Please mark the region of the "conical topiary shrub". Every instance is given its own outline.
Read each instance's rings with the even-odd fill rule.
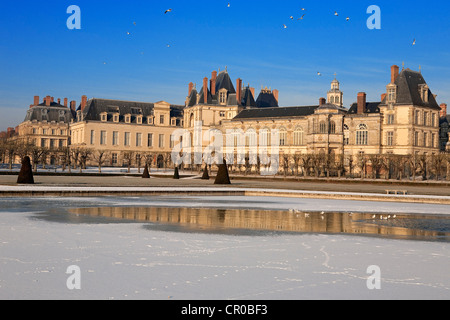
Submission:
[[[178,167],[176,165],[174,172],[173,180],[174,179],[180,179]]]
[[[208,165],[205,165],[204,171],[201,179],[204,180],[208,180],[210,179],[208,171]]]
[[[143,178],[150,178],[148,166],[148,164],[146,164],[144,170],[142,177]]]
[[[222,164],[220,164],[218,170],[214,184],[220,184],[224,185],[227,184],[231,184],[228,172],[227,163],[226,165],[226,160],[224,159]]]
[[[19,184],[34,184],[34,180],[32,170],[31,162],[30,158],[27,156],[23,158],[22,163],[21,170],[20,170],[17,182]]]

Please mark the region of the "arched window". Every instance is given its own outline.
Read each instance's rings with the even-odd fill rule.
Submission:
[[[319,132],[323,134],[326,133],[327,133],[327,125],[325,121],[320,121],[319,126]]]
[[[189,123],[191,128],[194,127],[194,122],[195,119],[194,116],[193,112],[190,116],[190,122]]]
[[[340,97],[337,96],[335,99],[335,103],[338,104],[340,103]]]
[[[279,138],[280,144],[278,145],[282,146],[286,146],[287,144],[287,131],[283,126],[281,129],[280,127],[279,134]]]
[[[271,146],[271,132],[269,128],[266,127],[260,130],[259,143],[261,147],[266,147]]]
[[[357,127],[356,138],[356,144],[359,145],[368,145],[368,130],[367,125],[363,124],[361,124]]]
[[[246,130],[245,135],[245,140],[246,146],[251,147],[249,148],[255,147],[257,146],[256,135],[256,131],[252,128],[250,128]]]
[[[336,132],[336,123],[333,121],[331,121],[330,124],[330,134],[335,134]]]
[[[296,146],[300,146],[304,144],[303,139],[303,134],[304,132],[302,127],[297,127],[294,132],[294,145]]]
[[[330,103],[333,104],[334,104],[335,98],[334,100],[334,96],[331,96],[330,99]]]

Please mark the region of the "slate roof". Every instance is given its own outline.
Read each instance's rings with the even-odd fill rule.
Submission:
[[[428,102],[423,101],[420,95],[419,89],[419,85],[426,84],[426,82],[420,72],[413,71],[409,69],[402,70],[395,82],[397,86],[397,100],[396,104],[403,105],[414,105],[424,107],[428,107],[433,109],[440,110],[440,108],[435,99],[430,89],[429,94]],[[384,99],[383,104],[387,104]]]
[[[249,87],[246,87],[243,92],[242,95],[241,105],[245,107],[256,107],[256,101],[255,101],[252,93]]]
[[[35,120],[39,122],[43,121],[52,122],[50,121],[69,123],[73,119],[75,115],[70,108],[64,106],[55,102],[51,102],[49,107],[44,103],[40,104],[29,109],[28,110],[24,121],[33,121]]]
[[[298,107],[286,107],[264,108],[246,109],[239,113],[233,120],[245,120],[265,118],[273,119],[274,118],[283,118],[302,117],[312,115],[319,106],[302,106]]]
[[[231,79],[227,71],[220,71],[216,79],[216,92],[217,92],[221,89],[225,88],[228,92],[229,93],[236,93],[235,87],[234,87]]]
[[[124,114],[132,114],[132,123],[135,116],[141,115],[144,117],[153,116],[154,103],[137,102],[116,100],[100,99],[95,98],[88,100],[87,105],[83,112],[85,115],[84,119],[90,121],[100,121],[100,114],[106,112],[108,115],[108,120],[114,113],[119,113],[119,121],[123,121]],[[184,106],[176,105],[171,105],[171,117],[179,117],[182,115]]]
[[[380,109],[379,106],[383,103],[379,102],[368,102],[367,101],[366,106],[364,113],[369,114],[373,114],[380,113]],[[357,114],[357,103],[353,103],[348,111],[348,114]]]
[[[261,91],[256,101],[256,107],[259,108],[274,108],[278,107],[278,102],[275,98],[272,92],[271,92],[264,90],[262,91]]]

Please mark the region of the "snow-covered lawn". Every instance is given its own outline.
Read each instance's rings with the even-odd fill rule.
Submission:
[[[154,203],[150,200],[136,197],[131,199],[98,198],[84,199],[0,199],[0,299],[201,299],[210,300],[223,299],[256,300],[279,299],[288,300],[311,299],[450,299],[450,242],[436,242],[396,240],[351,235],[266,233],[249,235],[171,232],[154,230],[149,223],[120,223],[103,220],[78,223],[45,219],[37,212],[49,208],[80,206],[92,206],[159,205],[210,206],[214,203],[228,203],[237,207],[266,208],[286,209],[293,208],[331,211],[340,209],[369,212],[388,210],[390,204],[350,201],[300,199],[200,197],[196,199],[155,199]],[[399,212],[442,213],[447,206],[403,204],[390,209]],[[81,289],[69,290],[65,282],[71,275],[65,273],[70,265],[79,266]],[[372,274],[367,272],[368,266],[379,266],[381,273],[381,288],[369,290],[366,281]]]

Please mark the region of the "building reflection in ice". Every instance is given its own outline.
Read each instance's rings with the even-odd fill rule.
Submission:
[[[219,209],[197,208],[134,207],[93,207],[68,209],[71,214],[84,215],[153,223],[157,225],[171,226],[175,229],[185,232],[192,232],[201,231],[222,233],[226,230],[251,230],[281,232],[318,233],[375,235],[393,238],[450,241],[450,219],[441,215],[396,215],[365,213],[319,212],[281,211],[238,209],[223,210]]]

